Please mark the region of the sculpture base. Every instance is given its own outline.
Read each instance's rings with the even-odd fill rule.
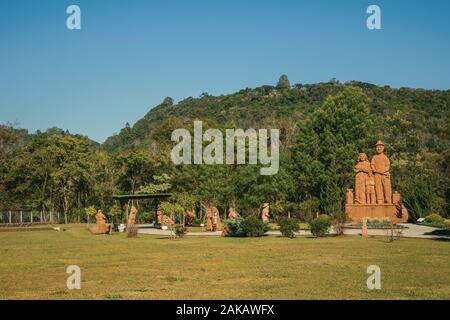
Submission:
[[[394,223],[406,223],[409,217],[406,209],[403,205],[399,204],[346,204],[346,212],[348,219],[352,222],[360,223],[364,218],[380,219],[384,219],[388,218]]]
[[[90,228],[91,233],[96,234],[108,234],[110,231],[111,226],[108,224],[95,224],[94,226]]]

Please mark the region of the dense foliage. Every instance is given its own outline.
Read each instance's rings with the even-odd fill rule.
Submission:
[[[326,218],[326,216],[322,215],[315,219],[310,223],[310,229],[313,236],[318,237],[322,237],[326,236],[329,232],[331,225],[330,219]]]
[[[227,224],[229,232],[229,236],[234,237],[260,237],[264,235],[270,228],[268,224],[263,222],[262,220],[254,216],[249,216],[245,218],[239,218],[234,221],[229,221]]]
[[[176,104],[168,97],[133,126],[128,125],[101,146],[83,136],[74,135],[57,128],[32,134],[8,124],[0,126],[0,210],[52,210],[60,212],[67,220],[87,220],[86,207],[95,206],[109,216],[116,216],[120,210],[111,197],[117,193],[137,193],[170,192],[174,195],[164,206],[175,215],[180,215],[183,209],[195,209],[199,214],[200,222],[204,222],[204,208],[215,205],[223,215],[231,205],[244,216],[258,215],[262,201],[270,201],[272,217],[276,218],[290,215],[310,222],[319,212],[336,216],[342,213],[346,189],[354,185],[353,168],[358,152],[366,152],[370,158],[374,153],[374,142],[380,138],[385,141],[392,166],[391,171],[393,188],[401,192],[403,201],[413,219],[436,213],[447,217],[450,209],[450,91],[436,91],[417,89],[381,87],[359,82],[340,83],[334,80],[326,83],[291,86],[287,77],[281,76],[277,85],[242,90],[234,94],[215,96],[204,93],[198,98],[190,97]],[[279,128],[281,132],[280,170],[274,177],[259,175],[259,165],[174,166],[170,159],[172,130],[184,127],[192,132],[195,118],[203,121],[203,130],[216,127],[223,132],[227,128]],[[150,213],[154,210],[151,202],[138,204]]]
[[[289,218],[284,218],[286,217],[279,219],[279,224],[280,228],[279,229],[282,235],[289,238],[294,238],[295,236],[295,232],[298,232],[300,229],[299,222],[297,219]]]

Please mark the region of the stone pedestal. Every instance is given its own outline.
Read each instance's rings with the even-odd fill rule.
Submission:
[[[362,222],[363,219],[368,218],[377,218],[379,219],[388,218],[394,223],[406,223],[408,220],[408,214],[406,209],[402,204],[396,203],[398,204],[346,204],[346,213],[350,221],[357,223]]]

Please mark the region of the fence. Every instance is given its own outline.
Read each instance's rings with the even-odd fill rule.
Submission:
[[[0,214],[0,225],[35,224],[44,224],[59,223],[61,217],[59,212],[47,211],[2,211]]]

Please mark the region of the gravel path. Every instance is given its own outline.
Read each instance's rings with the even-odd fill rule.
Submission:
[[[429,233],[440,229],[430,227],[417,225],[413,224],[402,224],[408,228],[402,230],[402,237],[411,238],[438,239],[446,239],[450,240],[450,236],[434,235]],[[166,230],[156,229],[151,227],[147,225],[140,225],[138,233],[142,234],[168,236],[170,235],[170,231]],[[215,232],[189,232],[185,235],[190,236],[221,236],[221,231]],[[388,236],[388,230],[372,229],[368,229],[368,235],[384,236]],[[351,229],[347,228],[349,229],[345,229],[345,235],[361,235],[361,229]],[[310,231],[303,231],[303,230],[295,234],[300,235],[304,235],[306,236],[311,235]],[[265,234],[270,235],[281,235],[280,231],[269,231]]]

